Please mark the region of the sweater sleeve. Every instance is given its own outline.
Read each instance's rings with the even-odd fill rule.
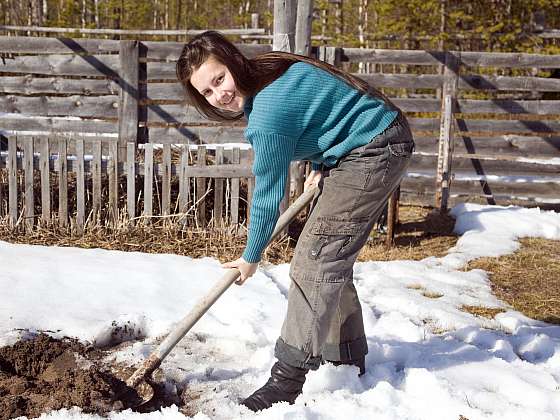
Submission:
[[[254,154],[253,173],[255,177],[255,186],[251,206],[247,243],[242,257],[248,262],[255,263],[260,261],[262,253],[269,241],[279,215],[279,206],[284,194],[290,163],[294,153],[297,140],[280,134],[264,132],[260,130],[246,131],[246,136],[253,146]]]

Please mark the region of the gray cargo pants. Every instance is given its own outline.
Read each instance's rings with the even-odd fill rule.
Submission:
[[[317,370],[322,360],[349,362],[367,354],[367,343],[364,331],[361,307],[353,281],[353,265],[372,228],[392,193],[398,185],[406,172],[414,146],[412,136],[405,118],[399,114],[395,121],[383,132],[366,145],[353,150],[339,161],[322,180],[320,187],[321,191],[297,244],[290,268],[291,283],[288,295],[288,309],[275,350],[275,357],[291,366]]]

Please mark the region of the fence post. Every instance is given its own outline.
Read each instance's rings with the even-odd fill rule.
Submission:
[[[49,140],[48,136],[41,139],[40,150],[40,160],[39,165],[41,181],[41,201],[42,221],[47,223],[50,222],[51,209],[50,192],[50,161]]]
[[[146,219],[144,221],[145,224],[151,224],[151,218],[153,215],[153,185],[154,169],[153,148],[153,144],[147,142],[144,149],[145,154],[144,161],[144,211],[143,215]]]
[[[452,155],[454,142],[453,141],[453,114],[455,107],[457,92],[460,58],[460,52],[446,52],[445,67],[443,79],[442,96],[442,102],[440,122],[440,130],[436,180],[436,189],[435,206],[441,213],[447,210],[450,188]]]
[[[296,19],[295,12],[297,7],[296,4],[296,0],[274,0],[273,48],[274,51],[294,52],[295,31]]]
[[[296,30],[295,39],[295,53],[300,55],[309,56],[311,49],[311,33],[313,13],[313,0],[298,0],[297,5]]]
[[[170,214],[171,181],[171,172],[172,168],[171,157],[171,144],[164,144],[163,147],[162,165],[161,198],[161,213],[164,217]]]
[[[28,137],[24,139],[24,155],[23,159],[25,190],[24,196],[25,204],[24,208],[25,226],[26,230],[30,231],[33,227],[34,223],[34,190],[33,186],[34,182],[33,147],[33,137]]]
[[[81,234],[83,231],[85,223],[85,185],[84,140],[82,137],[75,140],[76,162],[75,170],[76,178],[76,206],[77,204],[76,222],[77,232]]]
[[[8,138],[8,158],[7,162],[8,176],[8,199],[9,217],[11,226],[14,227],[17,222],[18,204],[17,161],[17,138],[13,136]]]
[[[199,227],[206,227],[206,178],[200,176],[196,178],[196,207],[197,223]],[[205,146],[199,145],[197,149],[197,159],[196,166],[206,166],[206,158],[207,150]]]
[[[67,164],[67,145],[66,138],[62,137],[58,137],[58,160],[59,202],[59,206],[58,210],[59,216],[59,223],[61,227],[66,227],[68,223],[68,187]]]
[[[120,90],[118,120],[119,139],[118,140],[118,155],[121,160],[126,156],[127,144],[129,142],[137,143],[138,127],[139,73],[139,42],[134,40],[121,40],[119,53],[120,69],[119,80]]]
[[[126,163],[127,171],[127,210],[130,224],[134,224],[134,219],[136,211],[135,202],[136,204],[136,187],[135,183],[136,179],[136,166],[135,157],[136,147],[135,143],[129,142],[131,143],[127,143],[127,159]]]

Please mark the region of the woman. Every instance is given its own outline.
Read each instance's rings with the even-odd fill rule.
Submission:
[[[283,197],[291,160],[310,160],[313,167],[305,186],[319,185],[321,191],[297,244],[290,271],[291,283],[286,317],[275,350],[276,362],[267,383],[241,403],[255,412],[280,401],[293,403],[302,390],[306,373],[326,361],[358,366],[360,374],[364,374],[367,345],[359,300],[353,282],[353,265],[373,226],[391,194],[399,184],[408,165],[414,145],[408,125],[402,113],[379,92],[371,88],[363,81],[325,63],[289,53],[273,52],[250,59],[245,58],[234,45],[217,32],[209,31],[194,38],[185,46],[177,63],[177,74],[191,103],[209,119],[224,121],[247,117],[245,136],[254,149],[253,171],[256,181],[251,207],[251,218],[246,247],[240,259],[226,263],[223,267],[240,269],[239,285],[253,275],[279,215],[279,205]]]

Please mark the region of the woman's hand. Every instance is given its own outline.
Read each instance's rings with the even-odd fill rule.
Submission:
[[[308,189],[318,185],[322,178],[322,171],[320,171],[312,170],[306,178],[305,182],[304,183],[304,191],[307,191]]]
[[[222,264],[222,267],[227,268],[235,268],[239,270],[241,274],[239,278],[234,282],[238,285],[241,285],[256,272],[259,263],[250,263],[246,261],[242,258],[229,262]]]

